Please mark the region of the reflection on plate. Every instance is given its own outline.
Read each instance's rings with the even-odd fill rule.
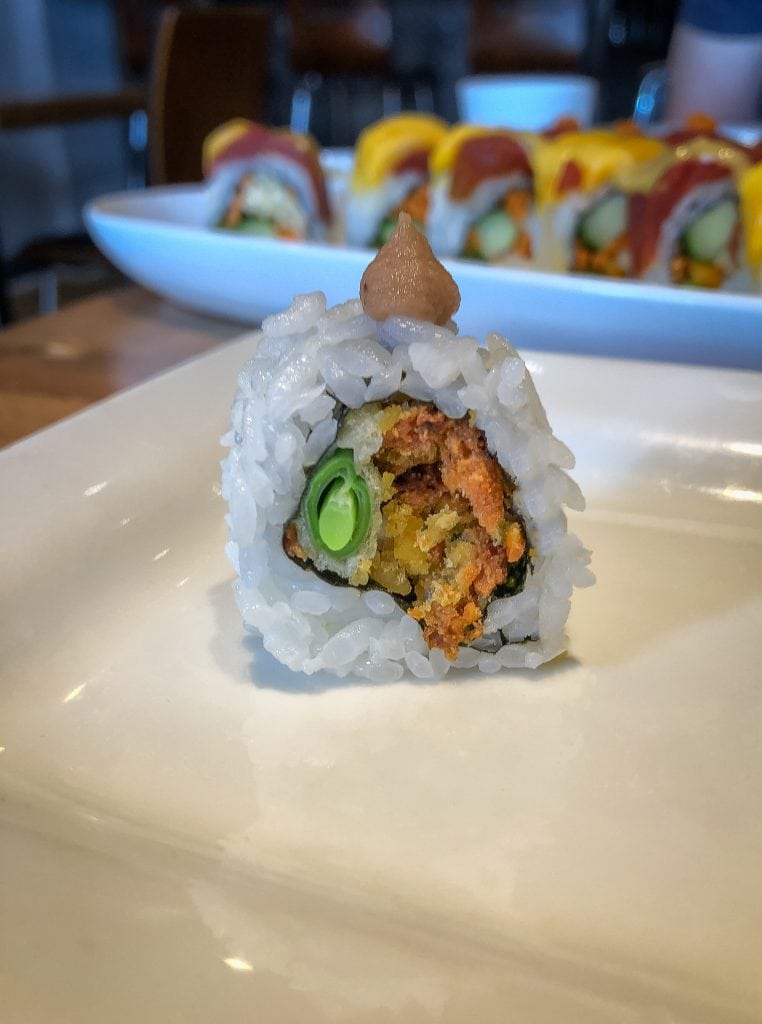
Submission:
[[[762,368],[762,300],[754,296],[721,294],[641,283],[484,266],[460,261],[449,261],[463,295],[459,320],[461,332],[481,336],[491,329],[505,333],[517,347],[748,368]],[[86,221],[92,237],[107,256],[132,279],[166,297],[190,308],[252,323],[288,305],[295,293],[323,290],[331,305],[357,294],[360,279],[371,253],[339,246],[279,242],[208,229],[202,186],[167,186],[103,197],[86,207]]]
[[[3,955],[0,962],[3,1021],[247,1020],[300,1021],[503,1022],[509,1004],[521,1021],[602,1024],[612,1021],[752,1022],[762,1006],[757,944],[762,926],[762,774],[759,770],[762,540],[762,375],[537,354],[529,363],[553,426],[574,449],[590,509],[574,525],[593,549],[598,585],[577,595],[570,620],[570,657],[535,672],[373,686],[290,674],[245,638],[230,590],[218,465],[235,375],[254,343],[245,338],[0,453],[5,562],[0,584],[0,738]]]

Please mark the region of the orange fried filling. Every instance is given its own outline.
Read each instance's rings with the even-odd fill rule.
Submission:
[[[725,275],[722,268],[713,264],[699,261],[683,253],[674,256],[670,265],[670,274],[672,282],[678,284],[688,284],[711,288],[719,288],[723,283]]]
[[[623,232],[606,246],[598,250],[594,250],[589,247],[578,237],[575,242],[572,263],[572,270],[579,272],[593,273],[613,277],[626,277],[626,272],[620,260],[620,254],[628,248],[629,241],[627,232]]]
[[[507,582],[512,569],[524,556],[528,545],[522,521],[512,512],[512,484],[488,450],[484,436],[467,418],[452,421],[432,405],[388,405],[382,417],[383,441],[373,460],[383,477],[382,524],[377,551],[369,570],[370,579],[389,592],[411,601],[407,612],[421,624],[427,646],[443,650],[448,659],[455,660],[460,645],[470,643],[482,636],[485,608],[496,589]]]

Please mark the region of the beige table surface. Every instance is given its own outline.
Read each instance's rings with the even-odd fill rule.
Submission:
[[[246,326],[184,311],[140,288],[126,286],[72,304],[55,313],[34,318],[0,329],[0,447],[5,446],[101,399],[136,384],[224,342],[246,330]]]

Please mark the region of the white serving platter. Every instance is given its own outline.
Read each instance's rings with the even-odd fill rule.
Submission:
[[[232,597],[218,478],[219,446],[237,373],[254,346],[251,335],[0,452],[0,523],[3,533],[0,624],[0,1020],[15,1024],[248,1021],[268,1022],[505,1022],[750,1024],[762,1015],[759,939],[762,929],[761,665],[762,661],[762,378],[759,374],[538,354],[529,361],[556,432],[575,449],[589,509],[572,524],[593,550],[598,584],[575,596],[568,657],[536,672],[379,685],[289,674],[245,636]]]
[[[520,348],[762,369],[762,297],[720,293],[633,282],[529,270],[489,267],[463,261],[448,262],[462,293],[461,331],[482,336],[491,329],[504,333]],[[369,250],[245,237],[207,227],[208,213],[203,186],[165,186],[107,196],[91,203],[84,211],[88,229],[101,250],[131,279],[186,307],[254,324],[290,303],[294,293],[322,290],[332,304],[357,294],[361,275],[372,256]]]

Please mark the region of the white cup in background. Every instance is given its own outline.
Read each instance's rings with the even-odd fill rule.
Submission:
[[[455,86],[460,119],[492,127],[506,127],[520,130],[541,131],[550,127],[560,118],[569,116],[576,119],[582,127],[589,127],[595,120],[598,95],[598,83],[594,79],[583,76],[559,74],[511,74],[475,76],[461,79]]]

